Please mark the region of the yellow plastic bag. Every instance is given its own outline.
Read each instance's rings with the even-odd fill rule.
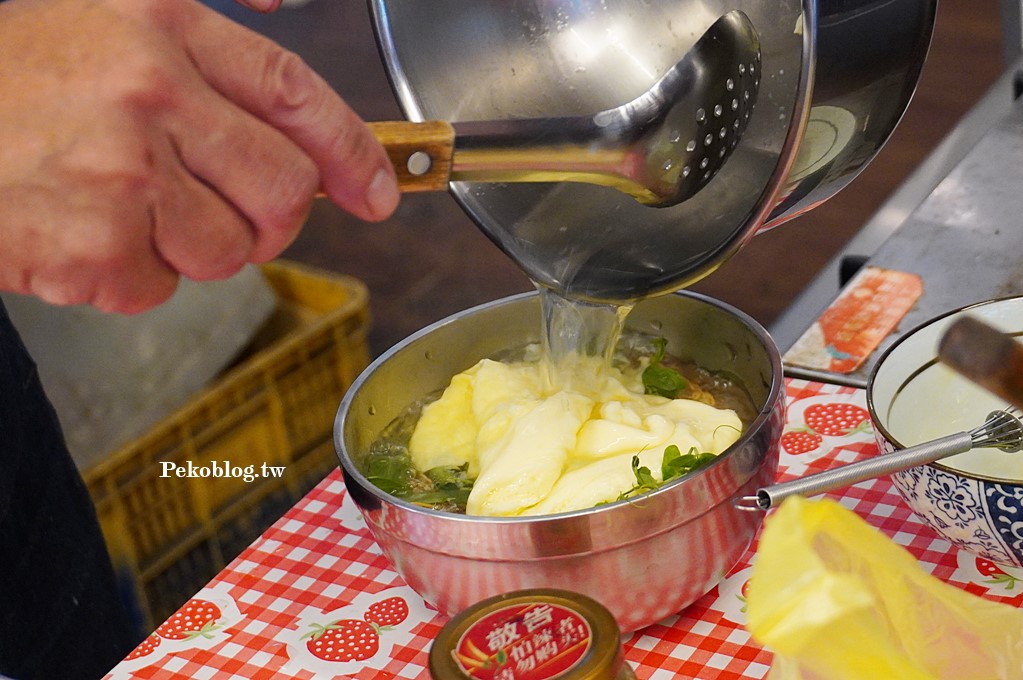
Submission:
[[[925,572],[913,556],[844,507],[830,499],[811,501],[791,496],[765,523],[747,592],[747,628],[756,641],[776,654],[769,680],[987,680],[1023,678],[1023,610],[981,598],[942,582]]]

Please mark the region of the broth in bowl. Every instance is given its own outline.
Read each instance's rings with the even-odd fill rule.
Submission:
[[[484,359],[454,377],[443,391],[415,403],[385,429],[363,460],[363,474],[379,488],[405,500],[438,510],[489,516],[524,516],[573,511],[642,495],[705,465],[735,442],[757,414],[750,396],[734,377],[706,369],[668,353],[666,339],[631,332],[620,341],[609,365],[598,356],[566,355],[555,367],[535,344],[499,359]]]

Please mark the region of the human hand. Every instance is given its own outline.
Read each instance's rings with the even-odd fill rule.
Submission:
[[[392,166],[367,127],[330,87],[293,54],[192,0],[7,0],[0,9],[0,290],[31,294],[55,304],[90,304],[103,310],[132,313],[157,305],[172,295],[180,275],[200,281],[228,277],[247,263],[272,259],[290,243],[302,225],[318,190],[354,215],[372,221],[389,217],[399,199]],[[274,10],[281,0],[242,0],[260,11]]]

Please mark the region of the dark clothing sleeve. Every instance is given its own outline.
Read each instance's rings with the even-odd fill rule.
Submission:
[[[117,584],[90,498],[66,446],[56,415],[42,390],[36,368],[0,303],[0,674],[19,680],[94,680],[101,677],[132,649],[137,636],[118,594]]]

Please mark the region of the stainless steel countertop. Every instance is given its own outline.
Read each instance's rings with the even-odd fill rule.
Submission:
[[[784,353],[841,292],[840,272],[844,259],[865,257],[867,265],[919,274],[924,282],[924,295],[856,373],[844,374],[787,367],[788,375],[864,388],[878,356],[902,334],[936,315],[983,300],[1023,293],[1023,103],[1014,97],[1023,63],[1017,62],[1004,74],[985,97],[796,300],[769,330]]]

